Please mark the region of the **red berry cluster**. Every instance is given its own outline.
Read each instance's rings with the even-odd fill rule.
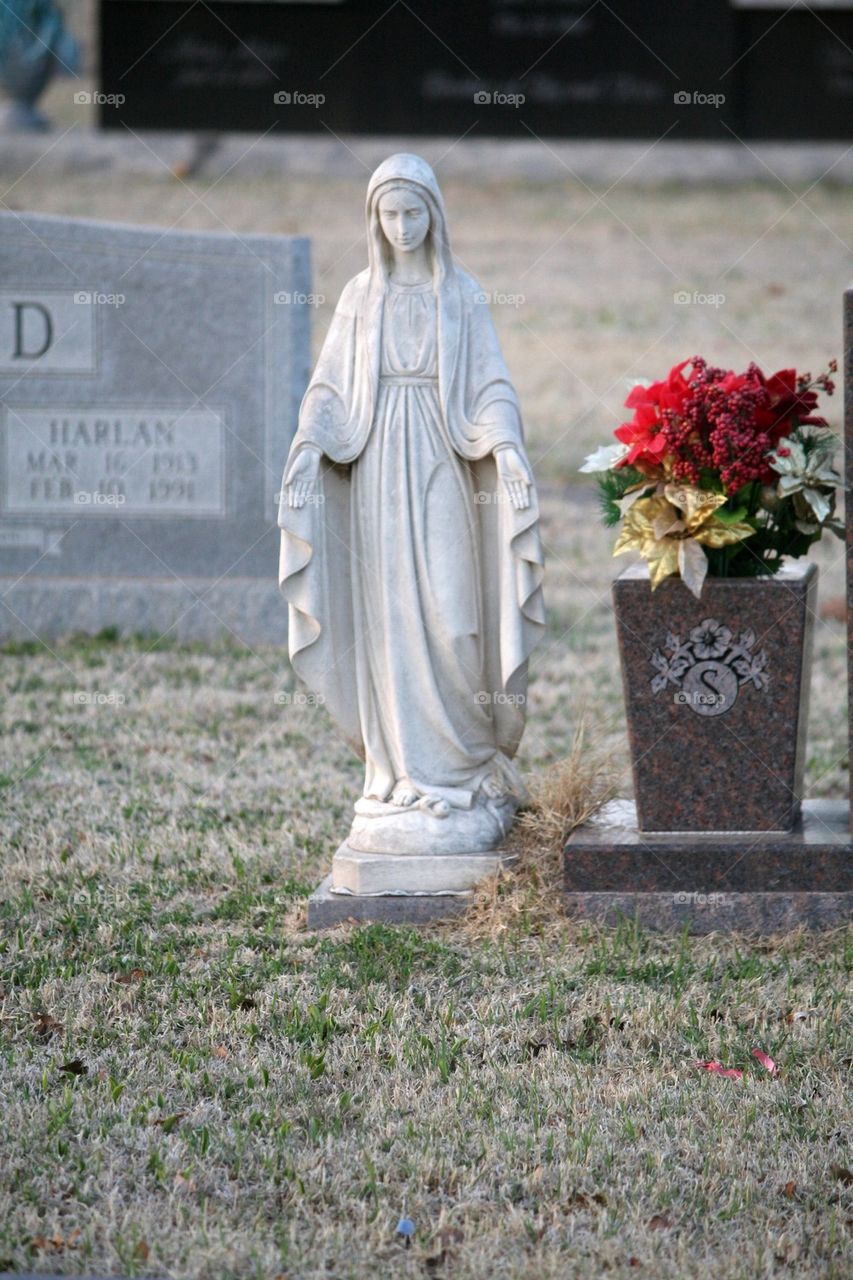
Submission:
[[[690,395],[679,411],[665,410],[662,428],[672,460],[672,471],[676,479],[698,486],[701,469],[712,469],[718,473],[727,492],[733,492],[746,483],[763,477],[767,471],[766,454],[772,446],[769,434],[759,428],[760,410],[769,408],[770,398],[756,365],[751,364],[745,375],[733,379],[726,370],[711,367],[700,357],[692,357],[692,375],[689,381]]]
[[[818,403],[817,387],[831,396],[835,386],[828,375],[837,371],[837,361],[830,361],[828,371],[812,381],[810,373],[798,376],[794,369],[783,369],[767,377],[755,362],[743,373],[711,367],[700,356],[696,356],[673,367],[664,380],[634,387],[624,403],[635,411],[632,421],[621,424],[614,434],[627,450],[616,466],[632,466],[653,478],[671,478],[701,488],[702,471],[714,472],[729,495],[750,482],[773,483],[776,477],[767,458],[796,427],[811,426],[827,427],[826,419],[816,415]]]

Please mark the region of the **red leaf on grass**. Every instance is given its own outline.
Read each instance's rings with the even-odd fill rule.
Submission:
[[[757,1048],[752,1050],[752,1055],[768,1072],[772,1076],[778,1076],[778,1066],[772,1058],[760,1049]]]
[[[699,1060],[693,1064],[696,1068],[703,1069],[718,1075],[729,1078],[738,1079],[742,1078],[743,1074],[742,1070],[733,1068],[724,1068],[720,1062],[709,1060]]]

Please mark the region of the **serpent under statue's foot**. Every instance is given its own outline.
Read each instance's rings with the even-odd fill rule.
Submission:
[[[409,807],[415,804],[419,798],[418,794],[413,788],[411,783],[406,780],[397,784],[390,799],[390,803],[401,808]]]

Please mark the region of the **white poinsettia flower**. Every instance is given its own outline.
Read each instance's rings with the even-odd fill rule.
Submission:
[[[579,468],[579,472],[591,473],[607,471],[611,469],[626,456],[629,450],[629,446],[622,443],[601,446],[586,458],[584,464]]]
[[[821,441],[807,453],[802,443],[790,437],[780,441],[775,452],[769,455],[770,466],[779,474],[778,495],[783,498],[800,492],[819,523],[823,523],[832,513],[834,495],[832,491],[842,483],[842,478],[834,467],[835,439]]]

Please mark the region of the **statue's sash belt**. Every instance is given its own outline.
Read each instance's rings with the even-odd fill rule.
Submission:
[[[407,386],[414,385],[437,386],[438,382],[438,377],[410,375],[399,375],[388,376],[382,375],[380,378],[380,384],[386,386]]]

